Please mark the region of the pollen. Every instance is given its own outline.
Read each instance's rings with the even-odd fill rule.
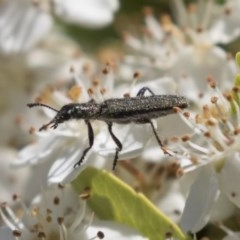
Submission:
[[[81,95],[82,91],[81,87],[76,85],[72,87],[67,93],[67,95],[72,101],[77,102],[79,99]]]

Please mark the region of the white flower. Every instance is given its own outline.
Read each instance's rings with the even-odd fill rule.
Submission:
[[[51,168],[48,175],[48,179],[49,183],[70,182],[83,168],[74,168],[75,164],[81,159],[83,152],[89,145],[89,136],[87,124],[81,119],[76,119],[59,125],[58,128],[51,131],[37,133],[39,137],[37,141],[21,150],[16,161],[11,165],[16,166],[34,165],[49,160],[54,163]],[[89,95],[97,102],[101,102],[108,97],[123,97],[123,93],[127,90],[119,84],[117,88],[113,90],[113,81],[115,76],[109,66],[104,70],[105,74],[102,75],[89,64],[88,68],[93,68],[93,70],[86,71],[83,63],[76,60],[71,66],[72,73],[68,75],[69,81],[65,81],[66,85],[74,86],[65,94],[60,91],[56,90],[47,95],[48,99],[44,100],[44,94],[40,97],[41,101],[50,101],[52,106],[57,106],[54,108],[59,109],[63,106],[73,101],[77,103],[85,102],[89,102]],[[113,132],[122,144],[122,149],[119,153],[119,160],[129,158],[135,158],[141,154],[147,141],[153,136],[153,133],[150,124],[134,124],[122,125],[113,123]],[[113,160],[116,153],[116,145],[109,133],[109,130],[106,124],[99,121],[91,121],[95,136],[93,148],[88,151],[82,163],[103,167],[112,168]],[[164,79],[157,79],[148,83],[148,86],[159,93],[167,93],[174,92],[173,84],[169,78]],[[147,84],[142,83],[135,86],[130,89],[131,96],[136,96],[136,93]],[[55,116],[55,111],[44,108],[46,114],[52,120]],[[91,79],[96,77],[101,78],[101,86],[97,79],[91,85]],[[163,154],[161,149],[158,145],[159,154]],[[88,93],[86,89],[90,89]],[[99,157],[100,156],[104,157],[104,159]]]
[[[238,183],[240,179],[238,164],[240,158],[238,153],[240,144],[239,131],[239,106],[237,101],[239,94],[238,87],[234,87],[232,91],[232,95],[229,94],[224,96],[216,86],[215,82],[211,83],[215,95],[212,96],[210,104],[204,105],[202,113],[197,115],[193,120],[190,115],[185,115],[185,120],[188,125],[192,127],[192,133],[183,137],[181,143],[175,145],[175,151],[179,153],[180,162],[183,172],[195,171],[197,176],[191,188],[187,199],[186,204],[180,224],[184,231],[196,233],[209,221],[212,208],[220,193],[226,195],[228,199],[238,207],[240,206]],[[228,216],[233,213],[233,207],[219,210],[223,213],[218,216]]]
[[[159,209],[164,213],[171,219],[175,222],[179,222],[180,218],[184,208],[185,202],[185,197],[182,193],[181,191],[181,187],[178,181],[175,181],[171,183],[166,185],[170,188],[160,197],[158,195],[158,197],[154,202]]]
[[[0,144],[14,143],[14,146],[21,147],[30,141],[30,137],[26,133],[29,129],[29,123],[34,115],[30,115],[26,105],[30,98],[32,99],[32,91],[39,88],[57,78],[59,82],[64,73],[62,71],[63,67],[70,59],[74,59],[79,53],[79,48],[72,41],[56,34],[50,36],[44,40],[42,45],[34,48],[26,53],[19,53],[13,56],[4,56],[0,55],[0,93],[1,97],[0,106],[0,115],[1,113],[0,126],[1,135]],[[38,121],[36,117],[34,121]]]
[[[136,37],[128,32],[124,34],[124,40],[126,44],[130,49],[130,54],[125,55],[124,59],[123,59],[120,71],[121,76],[125,79],[130,79],[133,73],[133,69],[140,72],[142,79],[151,79],[156,78],[165,74],[173,65],[177,63],[176,58],[178,54],[185,45],[182,41],[182,37],[179,38],[172,34],[168,34],[165,30],[165,25],[169,25],[173,26],[168,17],[163,17],[165,22],[161,24],[155,19],[150,8],[145,9],[146,34],[143,34],[143,36]]]
[[[240,6],[239,1],[237,0],[226,1],[226,3],[221,5],[215,1],[212,0],[208,1],[199,1],[195,4],[193,3],[188,5],[186,9],[182,0],[172,0],[173,14],[176,20],[178,26],[185,29],[186,34],[190,37],[193,42],[202,44],[203,43],[215,44],[220,43],[228,43],[238,37],[240,33],[240,29],[239,24],[240,18],[238,13]]]
[[[34,4],[29,1],[20,0],[18,1],[11,0],[3,2],[0,8],[0,51],[5,54],[9,54],[14,53],[23,52],[27,51],[32,48],[40,41],[41,41],[50,30],[53,24],[51,16],[47,12],[46,10],[41,8],[38,4]]]
[[[200,230],[208,223],[210,216],[209,214],[218,195],[218,182],[213,169],[208,165],[204,170],[200,172],[197,178],[194,183],[191,187],[190,192],[186,201],[184,210],[181,218],[180,225],[183,231],[187,233],[188,232],[196,233]]]
[[[237,68],[235,63],[233,59],[227,55],[227,53],[219,47],[213,46],[195,45],[197,46],[193,46],[185,47],[176,57],[177,62],[170,71],[170,74],[173,75],[178,82],[178,92],[186,97],[190,100],[194,102],[198,106],[207,102],[210,97],[207,87],[208,86],[207,81],[211,78],[215,79],[218,84],[219,88],[223,90],[230,90],[232,86],[232,80],[235,76],[237,72]]]
[[[142,36],[136,37],[128,33],[124,35],[124,39],[131,51],[128,55],[124,57],[121,69],[121,77],[128,79],[134,68],[141,73],[143,78],[151,79],[152,77],[167,75],[173,77],[178,81],[180,80],[179,93],[183,93],[197,104],[200,100],[206,89],[205,79],[210,76],[214,77],[223,90],[229,89],[230,84],[227,79],[232,79],[237,72],[235,64],[229,55],[215,44],[225,42],[228,37],[227,34],[229,31],[229,40],[235,39],[240,33],[240,26],[235,22],[240,22],[240,18],[235,13],[239,7],[238,1],[231,1],[220,7],[215,1],[198,1],[197,5],[191,4],[186,10],[183,1],[172,1],[173,11],[173,15],[176,19],[176,25],[172,22],[169,16],[162,16],[160,23],[158,22],[149,8],[145,10],[145,21],[146,29]],[[224,25],[224,30],[214,25],[219,25],[219,22]],[[185,88],[186,84],[185,78],[188,82],[189,88]]]
[[[0,112],[1,116],[0,123],[1,138],[0,143],[5,144],[10,141],[13,136],[17,131],[17,127],[14,123],[14,119],[16,119],[16,116],[20,113],[19,109],[23,109],[22,106],[24,107],[27,96],[26,91],[31,85],[27,77],[28,69],[22,56],[19,56],[15,58],[6,58],[0,57],[0,69],[1,73],[0,78],[0,93],[1,97],[0,106]],[[16,142],[18,146],[18,139],[14,138],[15,142]]]
[[[88,212],[86,205],[86,201],[81,199],[73,190],[70,186],[64,187],[59,185],[58,189],[51,189],[42,192],[42,194],[36,197],[28,209],[25,205],[23,209],[18,209],[22,216],[20,220],[6,203],[1,203],[0,213],[4,222],[8,228],[0,228],[0,236],[6,235],[7,236],[6,240],[11,239],[22,239],[26,240],[36,238],[53,239],[65,240],[69,239],[73,240],[78,239],[87,239],[91,240],[96,239],[116,239],[122,240],[127,238],[135,240],[147,239],[142,237],[134,230],[126,226],[109,221],[104,221],[96,219],[92,222],[93,215]],[[12,233],[12,238],[10,233],[8,229],[11,229]]]
[[[0,150],[0,193],[1,193],[0,197],[0,201],[7,201],[12,203],[12,198],[14,194],[25,194],[25,187],[27,182],[29,181],[30,173],[29,169],[22,169],[14,170],[10,168],[10,162],[16,157],[17,153],[17,151],[11,148],[3,147],[1,147]],[[25,198],[25,200],[30,200],[26,198]]]
[[[41,132],[37,133],[39,137],[38,141],[24,148],[19,154],[18,158],[15,162],[14,166],[18,165],[22,166],[26,165],[34,165],[44,161],[49,160],[53,161],[57,159],[53,166],[53,170],[50,170],[49,177],[49,181],[54,183],[59,182],[71,181],[74,177],[80,170],[80,168],[74,169],[74,164],[79,161],[82,155],[84,149],[87,145],[88,141],[87,128],[83,122],[75,122],[73,121],[66,124],[61,125],[55,130],[50,131],[46,132]],[[67,104],[71,102],[71,98],[67,97],[59,91],[54,91],[53,96],[49,96],[54,104],[60,107]],[[85,88],[79,84],[73,87],[69,92],[69,94],[76,94],[75,100],[77,100],[80,95],[80,99],[88,99],[88,95]],[[52,119],[54,116],[54,112],[49,111],[45,111],[46,115]],[[44,101],[44,95],[39,97]],[[93,158],[97,157],[94,154]],[[75,81],[81,81],[80,79]]]
[[[14,166],[35,165],[48,160],[54,162],[49,172],[48,179],[49,183],[70,182],[83,168],[74,168],[74,165],[80,160],[84,150],[89,146],[89,137],[88,128],[85,122],[77,119],[59,125],[56,129],[44,132],[38,132],[38,140],[34,143],[21,150],[16,160],[13,164]],[[53,91],[48,97],[48,101],[52,102],[51,106],[55,106],[56,109],[60,109],[61,107],[73,101],[80,103],[89,101],[89,94],[96,102],[100,102],[108,96],[123,97],[123,94],[117,95],[115,93],[120,91],[113,89],[114,74],[109,69],[105,69],[105,75],[89,71],[85,72],[84,67],[78,62],[70,66],[72,71],[69,78],[75,80],[67,84],[74,84],[70,90],[66,89],[62,89],[63,92],[57,90]],[[113,123],[113,132],[123,145],[122,151],[119,152],[119,160],[129,158],[135,158],[141,154],[146,143],[153,134],[150,124],[132,124],[125,126]],[[95,143],[90,151],[86,155],[82,163],[93,164],[99,167],[103,167],[104,165],[108,168],[112,168],[113,160],[116,153],[116,144],[108,132],[107,124],[100,122],[91,121],[95,134]],[[45,112],[51,120],[55,117],[55,111],[44,108]],[[161,79],[151,83],[156,87],[160,88],[164,86]],[[101,78],[101,86],[97,79],[91,83],[92,74]],[[139,90],[142,85],[137,85],[130,91],[135,95],[136,89]],[[40,96],[41,101],[45,101],[45,99]],[[158,153],[162,155],[160,147]],[[80,69],[72,66],[77,66],[78,63]],[[102,155],[105,159],[98,157]],[[163,87],[161,91],[166,91]],[[64,92],[64,91],[66,91],[67,97]]]
[[[119,6],[118,0],[90,0],[86,1],[82,0],[71,0],[67,1],[61,0],[53,0],[55,14],[60,17],[65,21],[85,26],[91,28],[98,28],[103,27],[111,23],[114,17],[114,13],[118,10]]]
[[[114,222],[110,221],[109,221],[95,220],[97,221],[93,221],[93,223],[87,230],[87,236],[92,239],[92,235],[93,237],[99,230],[104,234],[104,238],[102,239],[110,240],[114,239],[119,240],[124,240],[128,239],[133,240],[147,240],[147,238],[145,238],[139,234],[134,230],[125,225],[118,224]]]
[[[48,1],[41,1],[21,0],[17,1],[13,0],[5,0],[0,6],[0,52],[6,55],[14,54],[28,51],[34,47],[46,37],[52,29],[54,23],[53,14],[55,14],[66,21],[87,27],[96,28],[104,27],[112,22],[114,18],[114,13],[118,10],[119,6],[118,0],[108,0],[94,1],[96,0],[86,1],[73,0],[67,1],[60,0]]]

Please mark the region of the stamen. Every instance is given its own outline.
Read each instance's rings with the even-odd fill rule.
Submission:
[[[91,99],[97,100],[95,98],[95,93],[93,89],[91,88],[88,89],[88,94],[90,98]]]
[[[199,145],[194,143],[191,141],[187,141],[186,143],[192,148],[197,151],[201,153],[201,154],[205,154],[206,155],[210,153],[209,149],[207,148],[203,148],[205,147],[199,146]]]
[[[38,233],[38,238],[41,240],[46,240],[46,234],[45,233],[41,231],[41,232]]]
[[[124,40],[127,45],[136,51],[138,51],[142,52],[143,48],[142,42],[137,38],[136,38],[130,34],[125,32],[122,35]]]
[[[236,114],[235,112],[236,120],[237,124],[238,123],[237,127],[239,127],[240,125],[240,109],[238,103],[233,99],[231,103],[233,104]]]
[[[92,83],[94,89],[96,101],[99,102],[103,102],[104,100],[103,95],[101,91],[100,84],[100,79],[95,78]]]
[[[141,73],[139,72],[135,72],[133,75],[133,80],[129,88],[129,96],[130,98],[130,93],[131,93],[138,80],[141,75]]]
[[[71,225],[69,228],[70,233],[71,232],[74,232],[78,230],[79,230],[79,225],[81,228],[83,224],[82,223],[86,214],[87,207],[86,203],[87,205],[86,201],[81,201],[82,204],[81,205],[78,209],[76,213],[75,212],[75,216],[76,216]]]
[[[191,27],[193,29],[197,29],[199,28],[196,10],[196,5],[197,4],[191,3],[187,5],[188,19],[188,23],[189,27]]]
[[[102,101],[106,100],[105,96],[107,91],[106,88],[101,88],[100,91],[101,96],[102,100]]]
[[[0,207],[0,213],[3,220],[8,227],[13,230],[19,230],[24,228],[25,227],[23,223],[19,220],[12,210],[8,207],[7,203],[2,203]]]
[[[192,129],[194,133],[199,134],[203,133],[202,132],[194,121],[190,119],[189,115],[188,114],[186,118],[185,114],[186,116],[185,112],[179,111],[177,112],[178,114],[186,125],[190,127],[190,129]]]
[[[155,17],[154,17],[152,13],[152,9],[148,8],[145,8],[145,21],[147,28],[150,32],[151,34],[156,40],[161,41],[163,39],[164,35],[162,28],[161,30],[161,25],[157,22]]]
[[[95,237],[90,238],[89,240],[103,239],[104,239],[105,236],[103,232],[102,231],[98,231]]]
[[[235,232],[230,229],[221,222],[217,222],[216,225],[222,230],[232,239],[239,239],[240,235],[239,236],[239,232]]]
[[[22,233],[20,230],[13,230],[12,233],[14,237],[16,240],[20,240]]]
[[[59,217],[57,220],[58,222],[60,236],[60,240],[67,240],[68,238],[68,232],[66,227],[64,223],[64,218]]]
[[[90,196],[91,188],[90,187],[86,187],[83,191],[79,196],[82,200],[87,200]]]
[[[207,6],[205,6],[205,11],[203,11],[204,14],[201,19],[202,19],[201,27],[204,29],[207,29],[209,27],[209,23],[212,21],[210,21],[212,17],[213,7],[214,2],[213,0],[209,0],[203,3]]]
[[[18,203],[19,203],[22,208],[23,212],[28,213],[28,209],[24,202],[21,200],[20,196],[16,193],[14,193],[12,197],[13,201],[17,202]]]
[[[71,73],[72,78],[76,84],[76,86],[80,86],[81,88],[81,95],[83,99],[89,99],[89,96],[86,88],[81,86],[85,86],[85,85],[82,79],[86,79],[85,78],[84,76],[78,76],[78,75],[75,70],[74,66],[71,66],[70,71],[70,75]]]
[[[187,26],[187,13],[183,0],[172,0],[171,3],[172,3],[171,5],[174,11],[174,15],[176,18],[176,20],[179,26],[183,28]]]
[[[133,176],[137,179],[137,182],[138,180],[141,186],[146,186],[146,180],[142,172],[137,169],[134,164],[133,164],[129,161],[125,160],[121,160],[123,161],[120,161],[119,165],[122,167]]]
[[[103,239],[105,237],[103,232],[101,231],[100,230],[97,234],[97,235],[99,239]]]

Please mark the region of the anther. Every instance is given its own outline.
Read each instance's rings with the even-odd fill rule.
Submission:
[[[212,98],[211,96],[211,101],[213,104],[217,103],[218,99],[218,97],[214,96]]]
[[[60,198],[57,196],[55,196],[53,200],[53,204],[55,205],[59,205],[60,201]]]
[[[97,237],[100,239],[103,239],[105,236],[103,232],[102,231],[98,231],[97,233]]]
[[[16,229],[12,231],[13,236],[19,238],[20,236],[21,238],[22,232],[19,230]]]

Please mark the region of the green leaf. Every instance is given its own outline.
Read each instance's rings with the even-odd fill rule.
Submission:
[[[236,108],[237,107],[240,108],[239,107],[240,105],[239,91],[235,91],[233,89],[231,93],[234,100],[237,104],[237,106],[236,105],[236,104],[234,104],[234,102],[230,102],[231,106],[232,115],[236,115],[237,111],[238,112]],[[240,74],[238,74],[235,76],[234,83],[234,87],[235,87],[239,88],[240,86]]]
[[[90,195],[87,200],[90,207],[100,219],[117,221],[116,222],[130,226],[135,229],[143,235],[153,240],[159,239],[166,240],[166,234],[170,233],[179,240],[188,239],[188,237],[184,235],[180,228],[154,206],[143,194],[135,192],[134,190],[112,174],[106,171],[93,168],[88,168],[84,170],[72,184],[75,190],[80,194],[87,190],[88,188]]]
[[[235,59],[238,66],[239,68],[240,66],[240,52],[237,52],[236,55]]]
[[[240,85],[240,74],[238,74],[235,76],[234,85],[239,87]]]

